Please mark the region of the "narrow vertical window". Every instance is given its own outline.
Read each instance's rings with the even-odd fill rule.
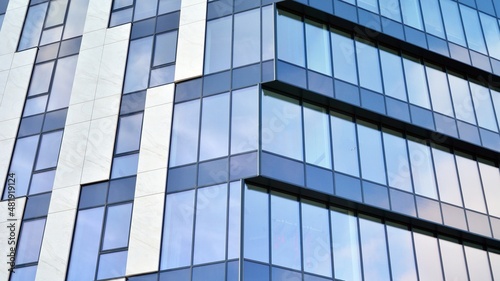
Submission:
[[[429,0],[425,1],[421,1],[422,9],[426,32],[427,32],[436,36],[444,39],[446,38],[443,25],[442,20],[440,8],[438,0]]]
[[[39,41],[45,17],[46,11],[48,6],[48,2],[30,7],[27,14],[23,31],[20,40],[19,46],[19,50],[24,50],[33,47],[37,46]]]
[[[498,167],[484,163],[478,162],[481,175],[482,184],[483,186],[487,203],[489,214],[500,218],[500,204],[498,204],[498,198],[500,198],[500,189],[498,185],[500,182],[500,172]]]
[[[171,146],[170,161],[170,167],[192,163],[197,160],[198,148],[198,134],[199,126],[200,104],[199,99],[187,102],[181,103],[175,105],[174,111]]]
[[[440,196],[440,200],[458,206],[462,206],[462,198],[459,184],[454,155],[450,153],[449,149],[437,145],[433,145],[432,150],[436,173],[436,177]]]
[[[467,81],[452,74],[448,74],[448,78],[450,83],[450,89],[451,91],[453,104],[457,120],[458,119],[468,122],[472,124],[476,124],[472,102]]]
[[[306,158],[306,162],[311,164],[320,166],[331,170],[331,160],[330,137],[328,115],[325,109],[320,107],[305,103],[304,104],[303,108],[304,112],[304,125]]]
[[[234,37],[233,60],[233,67],[237,67],[254,63],[260,61],[260,48],[261,44],[260,40],[261,36],[260,28],[261,26],[260,9],[255,9],[240,13],[234,15]]]
[[[231,154],[235,154],[250,151],[256,150],[258,145],[258,130],[259,126],[258,121],[258,98],[259,100],[258,94],[259,92],[258,87],[251,87],[232,92],[231,129]]]
[[[267,263],[269,262],[269,196],[265,190],[248,185],[245,187],[244,226],[244,257],[250,259]]]
[[[382,85],[380,69],[378,49],[369,42],[363,42],[356,40],[356,49],[357,63],[359,72],[360,86],[364,87],[377,92],[382,93]]]
[[[323,74],[331,76],[332,75],[331,68],[330,41],[329,37],[329,33],[326,25],[318,23],[314,21],[306,19],[305,22],[306,37],[307,57],[307,67],[311,70],[319,72]]]
[[[470,159],[470,156],[466,155],[461,156],[457,154],[456,159],[458,169],[458,173],[463,194],[464,198],[465,207],[469,209],[475,210],[479,212],[486,213],[486,209],[483,192],[479,175],[477,163],[475,160]]]
[[[149,79],[149,74],[151,63],[151,58],[153,42],[153,37],[151,36],[140,39],[131,41],[129,51],[129,57],[127,62],[127,66],[125,79],[124,84],[124,93],[128,93],[140,90],[144,90],[148,87]]]
[[[403,20],[404,24],[408,25],[414,28],[421,30],[423,30],[423,26],[421,17],[420,10],[419,0],[400,0],[402,12]]]
[[[403,57],[403,62],[405,73],[407,89],[408,90],[409,102],[416,105],[429,109],[430,109],[430,104],[424,67],[420,62],[416,61],[412,58],[407,57]]]
[[[333,53],[333,60],[334,72],[335,78],[354,84],[358,83],[357,73],[356,54],[354,46],[354,41],[350,38],[348,34],[332,29],[331,32],[331,42]]]
[[[207,22],[206,44],[205,61],[205,73],[207,74],[229,69],[231,64],[232,26],[232,15]]]
[[[462,17],[464,23],[464,27],[467,41],[469,48],[481,53],[487,54],[486,48],[481,27],[478,16],[477,10],[468,7],[460,4],[460,9]]]
[[[387,253],[386,237],[384,225],[379,221],[369,217],[365,218],[361,217],[359,219],[361,244],[363,265],[363,274],[365,279],[382,280],[390,280],[389,265]]]
[[[203,98],[202,107],[201,129],[200,138],[200,161],[211,159],[224,156],[227,156],[228,152],[229,132],[229,93],[226,93]]]
[[[295,64],[302,67],[305,67],[304,32],[304,24],[299,16],[278,9],[277,30],[278,33],[277,38],[278,48],[278,58],[287,62]]]
[[[486,281],[491,280],[491,274],[488,259],[487,252],[473,247],[468,246],[464,246],[467,262],[467,266],[470,278],[470,280],[482,280]]]
[[[383,129],[383,138],[388,180],[390,186],[409,192],[413,192],[412,186],[410,169],[406,141],[403,137],[402,134],[388,129]]]
[[[462,245],[455,242],[455,241],[451,242],[444,239],[439,239],[439,243],[440,247],[442,260],[443,264],[444,275],[446,280],[468,280],[467,275],[467,268],[465,262],[463,247]]]
[[[400,56],[394,51],[387,49],[381,48],[380,51],[381,64],[384,87],[384,91],[385,95],[404,101],[407,101],[406,89],[404,79],[403,69],[401,56]]]
[[[417,262],[418,271],[420,280],[437,280],[435,281],[443,280],[442,275],[440,256],[438,246],[437,239],[433,237],[427,235],[414,232],[414,239]]]
[[[408,143],[411,166],[411,171],[412,171],[415,193],[435,199],[437,199],[437,192],[435,183],[433,166],[431,157],[430,148],[419,140],[411,141],[413,140],[408,140]]]
[[[331,112],[331,128],[333,148],[334,168],[337,171],[355,176],[359,176],[358,155],[358,148],[355,125],[350,117],[335,112]]]
[[[357,125],[357,132],[360,140],[359,145],[362,178],[368,180],[386,185],[386,176],[384,158],[380,131],[372,124],[358,120]]]
[[[392,277],[394,280],[417,281],[417,274],[415,266],[414,250],[411,232],[398,225],[391,225],[387,224],[387,239],[388,243]]]
[[[441,70],[436,69],[431,66],[425,66],[428,81],[433,110],[442,114],[453,117],[453,108],[451,100],[447,77],[446,73]]]
[[[467,46],[465,40],[464,32],[462,26],[462,22],[461,20],[457,2],[450,0],[440,0],[443,16],[446,31],[447,39],[452,42],[463,46]]]

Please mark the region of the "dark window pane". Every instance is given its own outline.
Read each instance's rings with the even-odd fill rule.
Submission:
[[[47,193],[41,195],[31,196],[27,198],[27,201],[24,213],[23,219],[27,219],[39,217],[47,216],[48,212],[51,195],[51,193]]]
[[[225,278],[225,263],[218,263],[220,264],[215,264],[206,266],[196,267],[193,268],[193,272],[192,281],[217,281],[224,280]]]
[[[114,203],[126,201],[133,200],[135,191],[136,177],[129,177],[131,178],[126,178],[115,180],[110,181],[109,194],[107,202],[110,203]]]
[[[172,271],[164,272],[160,273],[159,281],[169,281],[173,280],[180,281],[191,281],[190,276],[191,270],[189,267],[188,269],[184,269]]]
[[[115,12],[111,15],[110,26],[111,27],[126,23],[131,21],[132,19],[133,8],[129,8],[129,9],[122,10]]]
[[[79,207],[79,209],[91,207],[101,206],[105,204],[106,200],[108,183],[103,181],[102,183],[98,183],[90,185],[83,186],[81,192]]]
[[[133,5],[133,0],[114,0],[113,9],[117,9],[132,5]]]
[[[146,93],[145,91],[141,91],[141,92],[131,94],[123,95],[121,104],[120,113],[121,115],[130,113],[144,110],[145,106]]]
[[[269,279],[269,266],[255,263],[251,262],[245,261],[243,267],[244,274],[243,272],[244,279],[242,280],[249,281],[268,281]]]
[[[120,117],[119,127],[117,135],[116,145],[116,149],[115,153],[118,154],[126,152],[138,150],[141,137],[142,125],[142,121],[143,113],[138,113],[140,114],[136,114],[124,117]]]
[[[153,43],[153,36],[140,39],[131,41],[129,50],[129,54],[124,85],[124,93],[127,93],[145,89],[148,87],[149,73],[151,62],[151,55]]]
[[[40,133],[43,121],[43,120],[44,114],[40,115],[24,118],[21,120],[20,129],[19,127],[18,137],[21,137],[29,135],[38,134]]]
[[[67,114],[67,109],[64,109],[56,111],[50,112],[46,114],[43,129],[44,132],[53,130],[58,129],[60,129],[64,128],[65,123]]]
[[[58,157],[61,144],[63,131],[55,131],[57,132],[43,134],[42,136],[36,164],[36,170],[54,167],[58,164],[57,163]]]

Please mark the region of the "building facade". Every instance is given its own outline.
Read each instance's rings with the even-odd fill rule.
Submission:
[[[37,0],[0,0],[0,253],[0,280],[21,281],[69,280],[202,281],[455,280],[500,280],[500,0]]]

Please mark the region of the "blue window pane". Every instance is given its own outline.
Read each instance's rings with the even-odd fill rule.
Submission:
[[[332,75],[331,66],[330,44],[329,33],[326,25],[322,24],[306,19],[305,21],[307,56],[307,67],[312,70],[331,76]]]
[[[480,85],[471,82],[469,83],[474,105],[475,112],[477,117],[478,125],[482,127],[493,131],[498,132],[498,129],[491,99],[489,89],[481,85]]]
[[[262,148],[267,151],[275,153],[298,160],[302,160],[303,156],[301,108],[297,100],[264,90],[263,92],[262,125]]]
[[[50,131],[58,129],[63,129],[65,124],[67,113],[67,109],[63,109],[59,110],[50,112],[45,115],[45,119],[43,129],[44,132]]]
[[[285,61],[304,67],[305,67],[304,32],[304,25],[300,17],[282,10],[278,10],[277,28],[278,32],[277,38],[278,50],[278,58]]]
[[[34,136],[25,138],[21,138],[17,140],[9,172],[16,174],[16,191],[15,195],[18,197],[26,195],[33,166],[36,152],[38,144],[39,134]],[[4,199],[6,198],[8,190],[7,186],[4,190]]]
[[[49,111],[67,107],[69,106],[70,97],[75,73],[78,56],[74,54],[74,56],[64,58],[58,60],[55,72],[47,109]]]
[[[464,5],[459,5],[462,17],[464,23],[465,32],[469,48],[475,50],[484,54],[487,54],[486,48],[483,37],[482,31],[477,12],[477,10],[468,7]]]
[[[338,31],[332,30],[331,35],[331,42],[333,53],[334,74],[336,78],[349,82],[353,84],[358,84],[357,73],[356,57],[355,55],[354,42],[347,34],[339,33],[335,33]]]
[[[481,23],[489,53],[490,56],[500,60],[500,34],[499,25],[496,19],[490,16],[480,12]]]
[[[363,266],[363,273],[366,279],[381,280],[390,280],[389,266],[387,254],[386,238],[385,233],[384,225],[377,221],[372,221],[370,218],[366,219],[359,217],[360,232],[360,236],[362,252]]]
[[[10,281],[20,281],[35,280],[37,265],[33,266],[20,268],[15,268],[15,273],[11,274]]]
[[[170,271],[160,273],[159,281],[168,281],[172,280],[181,281],[191,281],[190,274],[192,269],[188,268],[186,269],[185,269]]]
[[[241,66],[257,62],[260,60],[260,37],[261,39],[260,30],[261,25],[260,22],[260,9],[254,9],[246,12],[235,14],[234,19],[234,39],[233,62],[233,67]]]
[[[418,281],[415,265],[413,244],[411,234],[408,230],[403,229],[389,225],[387,225],[387,239],[389,246],[389,252],[392,276],[393,280]]]
[[[432,104],[433,110],[446,115],[453,117],[453,109],[448,86],[446,73],[440,70],[430,67],[426,66],[425,68],[426,70]]]
[[[191,163],[197,161],[198,147],[198,132],[199,126],[200,104],[199,99],[187,102],[178,104],[175,105],[174,111],[170,158],[170,167]]]
[[[436,172],[436,178],[438,185],[440,197],[440,200],[453,204],[457,206],[462,206],[462,201],[455,162],[454,156],[447,150],[442,150],[445,148],[436,147],[432,147],[433,158],[435,166]]]
[[[55,170],[51,170],[53,171],[49,171],[41,173],[33,174],[33,176],[31,181],[29,194],[35,194],[50,191],[52,188],[55,176]]]
[[[221,263],[217,264],[213,264],[207,266],[195,267],[193,269],[192,281],[216,281],[225,280],[225,263]]]
[[[106,203],[106,198],[108,190],[108,182],[100,182],[102,183],[97,183],[84,186],[81,191],[79,206],[79,210],[80,209],[91,207],[101,206]]]
[[[44,229],[45,223],[45,218],[31,221],[24,221],[22,225],[22,229],[20,233],[20,240],[19,240],[16,252],[16,263],[17,265],[34,262],[37,262],[39,257]]]
[[[250,186],[246,186],[244,198],[245,198],[244,228],[244,257],[250,259],[267,263],[269,260],[269,200],[268,194],[262,189]]]
[[[382,91],[382,86],[380,70],[379,61],[378,49],[368,44],[362,43],[360,41],[356,41],[356,52],[359,72],[360,86],[364,87],[371,90],[381,93]]]
[[[153,36],[140,39],[131,41],[129,50],[129,54],[124,85],[124,93],[134,92],[140,90],[146,89],[148,87],[149,73],[151,63],[151,59],[153,42]]]
[[[358,0],[358,6],[362,8],[366,9],[374,13],[379,13],[378,8],[378,1],[376,0]]]
[[[424,144],[421,140],[408,140],[408,144],[411,167],[413,178],[415,193],[426,196],[432,198],[437,199],[437,194],[432,161],[430,152],[430,148]]]
[[[238,182],[231,182],[230,185],[229,208],[228,229],[228,259],[237,258],[239,257],[240,249],[240,238],[241,232],[240,228],[241,222],[241,188],[239,180]]]
[[[42,135],[41,142],[38,154],[36,165],[36,170],[54,167],[58,164],[57,163],[62,137],[63,131],[58,131]]]
[[[48,2],[33,6],[29,8],[21,38],[20,37],[19,50],[27,49],[38,45],[38,43],[43,25],[48,4]]]
[[[143,113],[131,115],[130,116],[120,117],[119,126],[116,143],[116,154],[137,150],[139,149],[139,144],[141,136],[142,126],[142,121]]]
[[[274,10],[272,5],[269,5],[262,8],[262,61],[268,60],[274,58],[274,52],[275,54],[274,45],[275,38],[274,33]]]
[[[407,87],[409,99],[410,103],[429,109],[430,109],[430,104],[425,73],[424,66],[420,63],[409,58],[403,58],[403,62],[405,73]]]
[[[114,0],[113,7],[113,9],[117,9],[125,7],[132,5],[133,5],[133,0]]]
[[[441,38],[445,39],[446,38],[443,25],[442,20],[439,3],[438,0],[428,0],[426,1],[421,1],[424,21],[425,23],[425,30],[429,33]]]
[[[94,280],[101,237],[102,223],[104,212],[104,208],[102,207],[79,211],[75,229],[71,254],[70,264],[69,266],[67,280]]]
[[[232,17],[228,16],[207,22],[206,42],[205,61],[205,74],[216,72],[230,68],[231,58],[232,29]]]
[[[421,17],[420,13],[420,9],[419,0],[402,0],[400,1],[401,7],[403,20],[404,24],[405,24],[420,30],[423,30],[423,26]]]
[[[451,242],[443,239],[439,239],[439,242],[445,278],[447,280],[468,280],[467,275],[463,246],[457,243]]]
[[[159,0],[160,3],[159,4],[158,13],[159,15],[167,13],[174,11],[180,10],[181,4],[181,0]]]
[[[475,120],[474,111],[467,81],[463,79],[453,75],[449,74],[448,76],[452,97],[456,118],[470,123],[472,124],[476,124]]]
[[[138,162],[138,152],[137,154],[127,155],[128,156],[115,157],[113,161],[112,171],[111,176],[111,178],[117,178],[129,176],[136,174],[137,170]]]
[[[269,281],[269,266],[245,261],[244,264],[243,268],[244,274],[243,272],[244,280],[247,281]]]
[[[490,89],[491,95],[493,102],[494,107],[495,109],[497,122],[499,125],[500,127],[500,92],[496,91],[492,89]]]
[[[33,73],[28,94],[30,96],[48,92],[49,90],[50,82],[54,65],[53,61],[45,63],[36,65],[33,71]]]
[[[389,50],[386,51],[381,49],[380,51],[380,55],[385,96],[386,95],[393,97],[400,100],[407,101],[406,90],[404,80],[402,61],[400,56]]]
[[[355,176],[359,176],[358,155],[358,148],[355,125],[352,121],[352,119],[344,115],[333,112],[331,114],[331,121],[332,139],[334,154],[333,153],[334,163],[334,169],[337,171]]]
[[[149,83],[149,87],[155,87],[160,85],[164,85],[173,82],[174,80],[175,65],[168,65],[170,66],[160,67],[162,68],[157,68],[151,71],[150,81]]]
[[[71,1],[69,10],[66,17],[67,17],[65,25],[64,34],[63,39],[67,39],[82,35],[86,18],[89,0],[82,0],[78,1]]]
[[[426,235],[414,232],[414,240],[418,271],[420,280],[437,280],[435,281],[443,280],[441,267],[440,256],[437,242],[436,238]]]
[[[227,184],[219,185],[198,189],[196,209],[195,235],[194,240],[194,251],[193,264],[200,264],[222,260],[225,258],[226,232],[227,193]]]
[[[361,165],[361,172],[363,179],[372,181],[383,184],[386,183],[385,169],[381,135],[379,130],[375,128],[371,128],[373,125],[366,123],[360,121],[357,125],[358,136],[361,141],[359,142],[359,146]],[[365,140],[371,140],[369,141],[363,141]]]
[[[123,252],[118,252],[106,254],[101,254],[99,261],[99,267],[97,277],[97,279],[103,279],[124,276],[125,274],[125,270],[127,258],[127,251],[121,251]]]
[[[102,250],[114,249],[115,248],[126,247],[128,244],[128,239],[130,228],[132,207],[132,203],[108,207],[105,227],[105,231],[103,241]]]
[[[133,200],[134,196],[136,181],[136,177],[130,177],[128,178],[124,178],[110,181],[109,190],[109,195],[107,201],[108,204]]]
[[[35,134],[39,134],[42,128],[43,119],[44,115],[42,115],[44,114],[25,118],[24,117],[21,121],[21,122],[18,133],[18,137],[22,137]]]
[[[402,135],[391,130],[384,129],[383,136],[384,148],[389,186],[410,192],[412,192],[412,186],[410,169],[406,144],[406,140],[402,138]]]
[[[176,57],[177,35],[177,31],[171,31],[173,32],[164,33],[156,36],[155,47],[155,51],[154,55],[153,66],[157,66],[160,65],[174,62]]]
[[[256,150],[258,145],[258,91],[259,93],[258,87],[251,87],[232,92],[231,129],[231,154],[233,154]]]
[[[462,46],[467,46],[465,42],[464,32],[462,27],[462,23],[459,12],[458,7],[456,2],[451,0],[440,0],[443,16],[446,32],[447,37],[449,41],[456,43]]]
[[[483,193],[478,170],[477,162],[469,158],[458,155],[456,155],[456,160],[460,182],[462,190],[464,202],[465,207],[469,209],[475,210],[479,212],[486,213],[486,208],[484,200]]]
[[[39,195],[33,196],[28,197],[27,200],[26,206],[24,211],[23,218],[25,220],[38,217],[42,217],[47,216],[48,212],[51,195],[51,193],[47,193]]]
[[[399,1],[397,0],[379,0],[380,9],[380,13],[384,16],[398,22],[401,22],[401,14],[400,10]]]
[[[139,1],[136,1],[135,8],[134,21],[151,17],[156,15],[157,5],[158,0],[143,0]]]
[[[115,12],[112,13],[110,21],[110,27],[116,26],[122,24],[129,22],[132,20],[133,8],[129,8],[129,9],[122,10]]]
[[[204,98],[202,105],[202,111],[200,141],[200,154],[199,159],[202,161],[209,159],[217,158],[228,154],[229,133],[229,93],[226,93]]]
[[[162,244],[161,261],[160,270],[180,267],[190,265],[191,261],[192,239],[194,211],[194,191],[186,191],[167,195],[166,201],[164,230]]]
[[[326,109],[309,104],[304,104],[303,108],[304,120],[305,147],[306,153],[306,162],[326,168],[331,169],[331,154],[330,137],[328,115],[325,110]]]
[[[50,4],[48,11],[47,16],[44,27],[46,28],[65,23],[64,22],[64,18],[66,13],[66,9],[68,4],[68,0],[62,0],[58,1],[51,1]]]

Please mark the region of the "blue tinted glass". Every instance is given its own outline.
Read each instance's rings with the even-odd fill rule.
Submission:
[[[350,118],[344,115],[333,112],[331,114],[331,121],[332,139],[334,154],[333,153],[334,161],[334,169],[337,171],[355,176],[359,176],[358,155],[358,148],[355,125]]]
[[[39,5],[31,6],[28,11],[22,35],[20,39],[19,50],[27,49],[38,45],[38,42],[40,38],[40,34],[42,29],[46,11],[47,10],[48,2]]]
[[[430,109],[430,104],[425,73],[424,66],[420,63],[409,58],[403,58],[403,62],[405,73],[407,87],[409,99],[410,103],[429,109]]]
[[[61,129],[64,128],[65,123],[67,114],[67,109],[61,109],[63,110],[54,111],[50,112],[45,115],[45,119],[43,129],[44,132],[53,130],[57,129]]]
[[[372,125],[366,123],[367,126],[361,125],[365,122],[361,122],[357,124],[357,129],[359,140],[360,138],[359,146],[361,165],[361,172],[363,179],[373,181],[378,183],[385,184],[386,182],[384,159],[380,130],[372,128]]]
[[[336,31],[332,29],[331,36],[331,42],[333,53],[334,74],[336,78],[349,82],[353,84],[357,84],[358,82],[357,76],[356,55],[355,57],[354,41],[345,34],[340,33],[336,33]]]
[[[407,101],[406,90],[404,80],[403,70],[401,58],[400,56],[390,51],[380,50],[380,57],[381,61],[382,73],[384,85],[384,93],[389,96],[405,101]]]
[[[137,93],[129,94],[122,96],[122,101],[120,107],[120,114],[125,114],[144,110],[145,106],[146,91],[142,91]]]
[[[268,202],[269,198],[267,193],[264,190],[250,186],[246,186],[244,198],[245,198],[244,228],[244,257],[257,261],[268,262],[269,258],[269,206]]]
[[[18,133],[18,137],[21,137],[40,133],[42,127],[43,119],[44,115],[42,114],[40,115],[24,118],[21,121],[21,122]]]
[[[172,271],[164,272],[160,273],[159,281],[168,281],[172,280],[181,281],[191,281],[190,276],[191,270],[189,267],[188,269],[184,269]]]
[[[455,162],[454,156],[447,150],[443,150],[438,147],[434,148],[433,146],[432,150],[433,156],[436,172],[436,178],[438,185],[440,197],[440,200],[459,206],[462,206],[462,201]]]
[[[159,2],[158,15],[163,14],[178,10],[180,9],[181,5],[181,0],[159,0],[160,4]]]
[[[140,154],[136,153],[138,154],[126,155],[128,156],[115,157],[113,161],[112,171],[111,176],[111,178],[117,178],[129,176],[136,174],[137,170],[138,162],[138,155]]]
[[[400,10],[399,1],[397,0],[379,0],[380,9],[380,13],[384,16],[388,18],[392,19],[398,22],[401,22],[401,14]]]
[[[357,3],[359,7],[366,9],[374,13],[379,13],[378,6],[378,1],[376,0],[358,0]]]
[[[233,67],[236,67],[257,62],[260,60],[260,25],[260,9],[254,9],[246,12],[235,14],[234,19],[234,32],[233,63]]]
[[[15,273],[11,274],[10,281],[20,281],[35,280],[37,265],[33,266],[20,268],[15,268]],[[1,26],[1,21],[0,23],[0,28]]]
[[[269,5],[262,8],[262,60],[266,60],[274,58],[274,37],[275,39],[274,32],[274,11],[272,5]]]
[[[228,245],[228,259],[237,258],[239,257],[240,247],[240,235],[241,215],[241,188],[239,180],[238,182],[231,182],[230,185],[229,208],[228,229],[228,237],[227,241]]]
[[[304,32],[304,25],[300,17],[296,15],[280,10],[278,10],[277,28],[278,36],[277,34],[278,54],[278,58],[283,60],[300,66],[305,67]]]
[[[54,62],[52,61],[45,63],[41,64],[37,64],[34,69],[31,80],[30,87],[28,94],[30,96],[48,92],[51,79]]]
[[[438,0],[428,0],[426,1],[421,1],[424,21],[425,25],[426,32],[430,33],[441,38],[446,38],[442,21],[439,3]]]
[[[455,111],[456,118],[476,125],[474,111],[472,106],[472,102],[467,81],[463,79],[453,75],[449,74],[448,76],[454,109]]]
[[[198,150],[198,132],[199,126],[200,104],[199,99],[187,102],[178,104],[175,105],[174,112],[172,134],[172,139],[170,157],[170,167],[191,163],[196,161]]]
[[[77,54],[73,56],[67,57],[58,60],[53,80],[51,91],[47,108],[48,111],[64,108],[69,106],[71,91],[73,84],[74,76],[76,69],[76,65],[78,58]]]
[[[176,54],[177,38],[177,31],[171,31],[173,32],[164,33],[156,36],[155,47],[155,51],[154,55],[153,66],[157,66],[163,64],[171,63],[175,61]]]
[[[129,54],[124,85],[124,93],[127,93],[145,89],[148,87],[149,73],[151,62],[151,57],[153,42],[153,36],[140,39],[131,41],[129,49]]]
[[[99,183],[83,186],[81,192],[79,205],[79,209],[104,205],[106,202],[106,198],[108,190],[108,181]]]
[[[465,42],[465,39],[462,26],[462,22],[460,16],[459,10],[456,2],[451,0],[440,0],[446,32],[447,37],[449,41],[456,43],[463,46],[467,46]]]
[[[477,117],[478,125],[482,127],[493,131],[498,132],[498,129],[491,99],[489,89],[481,85],[480,85],[471,82],[469,83],[474,105],[475,112]]]
[[[32,196],[28,197],[27,200],[26,206],[24,211],[23,218],[24,220],[37,217],[47,216],[48,212],[51,195],[51,193],[46,193],[40,195]]]
[[[192,281],[216,281],[225,280],[225,263],[218,263],[220,264],[207,265],[209,266],[194,267],[193,270]]]
[[[230,68],[231,58],[232,29],[232,17],[228,16],[207,22],[206,42],[205,61],[205,74],[216,72]]]
[[[469,48],[475,50],[484,54],[487,54],[486,48],[483,37],[482,31],[477,12],[477,10],[468,7],[464,5],[459,5],[462,17],[464,23],[465,32]]]
[[[269,266],[245,261],[244,264],[243,268],[244,274],[243,272],[244,280],[247,281],[268,281],[269,279]]]
[[[126,201],[133,200],[134,196],[136,181],[136,177],[131,177],[115,180],[110,181],[109,190],[109,196],[107,200],[108,203],[113,203]]]
[[[63,131],[56,131],[56,132],[44,134],[42,136],[36,164],[36,169],[38,170],[53,167],[55,167],[57,164],[58,157],[61,144],[62,136]]]
[[[420,13],[420,9],[419,0],[402,0],[400,1],[401,7],[403,20],[404,24],[405,24],[420,30],[423,30],[423,26],[421,17]]]
[[[392,276],[393,280],[417,281],[417,276],[414,257],[414,252],[411,233],[407,230],[392,226],[387,225],[387,239],[389,248],[389,252]]]
[[[175,65],[171,65],[159,68],[152,70],[151,69],[151,74],[150,78],[149,87],[155,87],[161,85],[167,84],[173,82],[174,80]]]
[[[209,159],[217,158],[228,154],[229,130],[229,93],[226,93],[204,98],[202,105],[202,111],[200,141],[200,153],[199,160],[202,161]]]
[[[22,264],[34,262],[37,262],[39,257],[44,229],[45,223],[45,218],[36,220],[28,221],[24,221],[22,225],[22,229],[20,233],[20,240],[19,240],[16,252],[16,264]]]
[[[407,153],[406,140],[402,136],[402,135],[390,130],[385,129],[383,133],[383,138],[388,180],[391,187],[393,187],[410,192],[412,192],[412,186],[409,162]]]
[[[232,92],[231,131],[231,154],[233,154],[255,150],[257,149],[258,141],[258,87],[252,87],[234,91]]]
[[[30,190],[29,194],[35,194],[50,191],[52,188],[54,180],[55,174],[55,170],[51,170],[53,171],[49,171],[41,173],[33,174],[33,175],[30,186]]]
[[[125,274],[125,270],[127,258],[127,251],[123,251],[121,252],[116,252],[107,254],[103,254],[100,256],[99,263],[97,278],[102,279],[124,276]]]
[[[113,9],[117,9],[132,5],[133,5],[133,0],[114,0]]]
[[[103,241],[102,250],[114,249],[115,248],[126,247],[128,244],[128,239],[130,228],[131,219],[132,203],[108,207],[107,211],[105,229]]]
[[[67,13],[65,26],[63,39],[67,39],[82,35],[87,13],[88,5],[89,0],[82,0],[78,1],[71,1],[70,4],[69,10]]]
[[[21,138],[17,140],[16,145],[12,159],[11,165],[9,171],[16,173],[16,197],[26,195],[33,166],[37,147],[38,143],[39,135],[34,136],[25,138]],[[4,198],[6,198],[8,188],[4,188]]]
[[[328,115],[325,110],[326,109],[309,104],[304,104],[303,108],[304,120],[305,147],[306,153],[306,162],[326,168],[331,169],[331,151]]]
[[[464,202],[465,207],[469,209],[475,210],[479,212],[486,213],[486,208],[484,200],[483,193],[478,170],[477,162],[471,159],[457,155],[456,156],[456,160],[460,182],[462,190]]]
[[[116,148],[115,153],[117,154],[137,150],[139,149],[139,144],[141,137],[142,121],[143,113],[131,115],[130,116],[120,117],[118,133],[117,132]]]
[[[156,15],[157,5],[158,0],[142,0],[136,2],[135,7],[134,21],[151,17]]]
[[[116,26],[122,24],[129,22],[132,20],[133,8],[131,8],[127,9],[118,11],[112,13],[110,23],[110,27]]]
[[[370,219],[366,219],[359,217],[361,247],[362,251],[363,267],[363,273],[366,278],[377,280],[390,280],[389,266],[387,254],[387,249],[384,225],[377,221],[373,221]]]
[[[25,108],[23,112],[23,116],[28,116],[44,112],[47,102],[48,95],[44,95],[42,96],[28,99],[26,102]]]
[[[411,164],[411,171],[412,171],[415,193],[426,196],[432,198],[437,199],[437,194],[434,176],[433,166],[429,147],[422,143],[422,141],[414,141],[408,140],[409,155]]]
[[[307,19],[305,21],[307,56],[307,67],[312,70],[331,76],[332,75],[331,66],[330,44],[329,33],[327,26]]]
[[[370,45],[356,41],[356,51],[358,66],[360,85],[361,86],[374,91],[381,93],[382,91],[382,86],[380,70],[379,62],[378,49]]]
[[[490,56],[500,60],[500,48],[497,46],[500,46],[500,34],[499,25],[496,19],[490,16],[480,12],[481,23],[489,53]]]
[[[431,67],[426,66],[427,79],[429,84],[429,88],[431,97],[433,110],[449,116],[453,116],[453,109],[450,96],[450,92],[448,86],[446,73],[440,70],[435,69]]]
[[[500,127],[500,92],[496,91],[492,89],[489,91],[491,92],[491,96],[493,101],[493,104],[495,109],[497,122],[499,125]]]

